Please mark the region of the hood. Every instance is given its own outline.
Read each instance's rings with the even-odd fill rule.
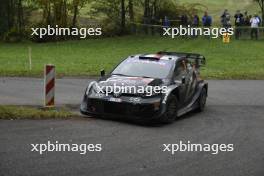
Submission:
[[[114,88],[112,90],[116,89],[113,87],[118,86],[120,86],[122,89],[124,86],[125,92],[114,93],[115,96],[119,96],[123,94],[129,94],[133,95],[138,94],[136,95],[144,96],[144,94],[146,91],[146,89],[144,88],[151,86],[151,87],[158,86],[160,86],[159,87],[163,85],[163,81],[162,79],[148,78],[140,77],[120,76],[114,75],[110,75],[110,76],[105,78],[101,78],[98,82],[98,86],[103,87],[102,91],[107,92],[105,87],[110,87]],[[135,87],[132,89],[128,88],[130,87]],[[142,87],[145,91],[142,92]]]
[[[111,76],[104,78],[103,78],[98,81],[98,85],[101,86],[115,86],[113,85],[120,86],[160,86],[163,84],[163,80],[162,79],[152,78],[137,77],[123,76],[111,75]]]

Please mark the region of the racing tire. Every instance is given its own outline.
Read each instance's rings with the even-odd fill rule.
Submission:
[[[198,106],[197,111],[199,112],[203,112],[205,108],[207,96],[207,92],[206,88],[203,88],[198,99]]]
[[[166,105],[166,110],[164,114],[160,117],[159,121],[162,123],[168,124],[174,122],[174,120],[175,120],[177,116],[178,106],[178,100],[176,96],[174,95],[170,95],[168,98]]]

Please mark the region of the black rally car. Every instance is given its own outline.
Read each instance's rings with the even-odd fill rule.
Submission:
[[[159,52],[156,54],[152,54],[136,55],[130,56],[122,61],[112,72],[105,76],[104,69],[101,73],[101,78],[97,81],[90,82],[86,89],[80,109],[82,114],[94,116],[108,116],[106,115],[138,117],[148,119],[157,119],[162,122],[169,123],[174,121],[174,119],[190,111],[194,110],[203,111],[205,107],[208,89],[208,85],[200,76],[199,70],[201,66],[205,64],[205,57],[199,54],[171,52]],[[160,87],[167,90],[149,95],[144,92],[123,92],[119,93],[106,91],[106,86],[110,87],[118,85],[123,86]]]

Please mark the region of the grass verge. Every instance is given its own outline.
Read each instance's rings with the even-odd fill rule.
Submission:
[[[70,112],[65,110],[45,109],[39,109],[30,107],[14,106],[0,106],[0,119],[24,119],[67,119],[72,117],[74,115]]]
[[[109,71],[124,58],[130,55],[141,53],[155,53],[161,50],[184,52],[193,52],[203,54],[207,59],[207,64],[202,71],[202,75],[208,79],[264,79],[264,59],[263,40],[258,41],[246,40],[231,40],[231,44],[223,44],[221,39],[209,39],[202,37],[196,39],[184,38],[176,38],[174,39],[157,36],[125,36],[99,39],[93,39],[77,41],[70,41],[54,43],[48,43],[40,44],[28,42],[17,43],[15,44],[0,43],[0,76],[42,76],[43,72],[44,64],[56,64],[56,76],[94,76],[99,75],[99,71],[103,68],[107,71]],[[29,71],[28,46],[32,46],[32,70]]]

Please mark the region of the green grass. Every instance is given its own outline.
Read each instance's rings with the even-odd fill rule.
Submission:
[[[91,76],[99,74],[100,69],[105,68],[108,72],[122,59],[132,54],[141,53],[154,53],[160,50],[187,52],[196,52],[204,55],[207,59],[207,66],[201,71],[204,77],[214,79],[264,79],[264,56],[263,41],[240,40],[240,41],[231,40],[231,44],[223,44],[220,39],[207,39],[203,38],[197,39],[175,39],[145,36],[127,36],[121,37],[75,41],[39,44],[27,42],[23,43],[13,44],[0,43],[0,76],[42,76],[43,72],[44,64],[56,64],[57,75],[62,76]],[[32,47],[32,64],[33,69],[29,72],[28,55],[28,46]]]
[[[7,106],[6,106],[0,106],[0,119],[52,119],[57,118],[61,119],[70,118],[72,117],[72,113],[62,110],[59,111],[55,110],[48,110],[39,109],[28,107]]]

